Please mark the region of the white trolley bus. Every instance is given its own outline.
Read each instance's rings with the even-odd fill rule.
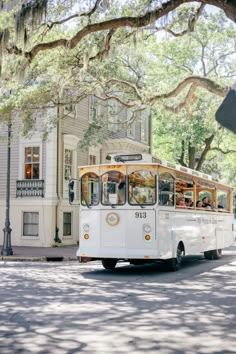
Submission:
[[[81,197],[80,218],[80,241],[77,253],[80,262],[86,262],[94,260],[101,260],[105,269],[114,269],[119,260],[126,261],[133,265],[163,260],[170,271],[179,270],[183,256],[204,253],[206,259],[218,259],[221,255],[222,249],[232,244],[234,239],[234,216],[232,212],[232,188],[217,182],[213,181],[212,177],[199,172],[142,154],[120,155],[112,156],[109,164],[79,167]]]

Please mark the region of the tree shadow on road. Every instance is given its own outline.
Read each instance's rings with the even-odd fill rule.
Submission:
[[[27,264],[5,263],[0,266],[1,285],[0,290],[0,333],[1,337],[0,352],[5,354],[20,353],[72,353],[153,353],[173,354],[180,353],[235,353],[236,341],[233,328],[236,324],[235,314],[236,262],[230,262],[232,257],[226,255],[221,260],[209,262],[201,258],[186,259],[180,272],[166,273],[159,264],[142,267],[126,266],[120,265],[114,272],[103,270],[99,264],[81,267],[75,262],[55,264]]]

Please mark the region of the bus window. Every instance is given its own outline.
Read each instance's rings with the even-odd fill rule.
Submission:
[[[189,177],[180,175],[177,174],[176,189],[176,206],[189,208],[193,208],[195,203],[195,199],[194,190],[193,180]]]
[[[212,193],[209,191],[203,190],[199,192],[199,199],[201,203],[201,207],[204,207],[206,211],[207,210],[213,210],[211,209],[215,208],[215,203],[212,199]]]
[[[105,205],[124,205],[126,201],[126,184],[125,175],[122,173],[118,171],[110,171],[105,173],[104,173],[101,178],[102,182],[101,195],[102,204]]]
[[[156,203],[156,187],[155,176],[151,171],[147,170],[140,170],[132,173],[128,176],[129,186],[129,203],[132,205],[143,204],[148,205],[152,205]]]
[[[174,182],[175,182],[174,178],[171,174],[167,173],[161,173],[159,177],[159,184],[158,182],[159,188],[159,205],[173,206],[174,204]]]
[[[223,209],[227,210],[228,208],[228,193],[225,191],[218,190],[217,193],[217,203],[216,208],[218,208],[219,212],[222,208]]]
[[[87,206],[98,205],[99,201],[99,178],[95,173],[89,172],[82,176],[81,181],[81,204],[85,206]]]

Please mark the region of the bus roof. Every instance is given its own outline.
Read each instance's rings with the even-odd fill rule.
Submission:
[[[106,164],[93,165],[79,166],[79,168],[88,168],[92,166],[97,166],[118,165],[128,164],[130,165],[134,164],[147,165],[151,165],[149,164],[156,165],[166,167],[169,169],[184,173],[185,174],[191,175],[194,177],[206,180],[211,181],[220,185],[233,189],[232,187],[219,182],[211,176],[207,174],[191,169],[175,163],[166,161],[155,157],[149,154],[137,153],[139,154],[115,154],[107,156],[108,163]]]

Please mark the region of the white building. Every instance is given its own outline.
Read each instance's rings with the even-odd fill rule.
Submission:
[[[37,119],[36,129],[30,138],[23,137],[21,133],[21,117],[14,117],[12,129],[11,154],[10,201],[10,219],[12,231],[11,236],[12,246],[50,246],[55,244],[56,229],[61,242],[66,245],[77,244],[79,239],[79,206],[71,206],[68,201],[68,179],[70,175],[76,180],[78,176],[77,171],[78,166],[105,162],[106,154],[119,153],[150,152],[150,111],[143,111],[128,128],[124,123],[130,115],[127,110],[116,105],[101,106],[94,98],[90,97],[82,101],[75,107],[66,107],[59,113],[61,117],[66,113],[66,118],[60,119],[46,141],[42,141],[41,134],[42,121],[44,113],[41,112]],[[0,129],[0,227],[4,228],[5,219],[7,164],[7,127],[3,123]],[[100,115],[106,123],[106,131],[107,139],[98,146],[90,147],[88,151],[82,151],[78,147],[79,142],[83,139],[84,132],[92,121]],[[77,180],[75,181],[75,192],[79,192]],[[3,244],[3,231],[0,235],[0,244]]]

